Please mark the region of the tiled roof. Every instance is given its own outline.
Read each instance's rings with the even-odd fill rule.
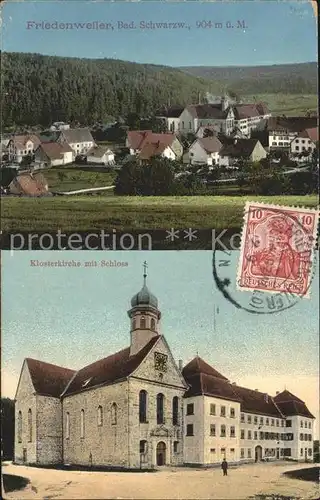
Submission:
[[[241,387],[230,383],[228,379],[222,375],[198,356],[183,368],[182,373],[186,381],[190,387],[185,395],[186,398],[199,395],[206,395],[228,400],[240,402],[241,411],[245,412],[271,416],[282,418],[282,415],[272,397],[261,392]]]
[[[241,400],[241,411],[251,413],[256,413],[256,414],[272,416],[280,418],[283,416],[279,410],[273,398],[269,395],[255,390],[249,389],[235,385],[234,388],[235,391]]]
[[[124,349],[118,352],[85,367],[79,370],[69,384],[63,396],[69,395],[73,393],[80,392],[85,389],[104,384],[110,384],[127,377],[137,368],[156,343],[160,337],[156,336],[150,340],[148,344],[135,355],[130,356],[130,347]]]
[[[157,142],[147,143],[143,145],[141,150],[139,154],[139,158],[143,160],[145,160],[149,159],[153,156],[161,155],[165,150],[168,146],[164,143],[162,143],[159,141]]]
[[[72,152],[72,149],[67,145],[69,144],[62,144],[55,142],[46,142],[44,143],[43,143],[39,146],[48,157],[48,158],[53,159],[62,159],[63,155],[63,153]]]
[[[246,118],[262,116],[270,113],[267,107],[264,103],[259,103],[257,104],[238,104],[233,106],[236,121],[237,120],[244,119]]]
[[[300,403],[304,403],[304,401],[303,401],[293,394],[287,390],[285,390],[280,393],[277,394],[274,398],[277,403],[280,402],[295,401]]]
[[[212,376],[227,381],[228,379],[220,373],[198,356],[194,357],[183,369],[182,373],[185,378],[197,374],[204,374]]]
[[[287,401],[285,402],[276,402],[277,405],[281,411],[285,416],[293,416],[298,415],[303,416],[309,418],[315,418],[308,409],[305,403],[296,401]]]
[[[141,145],[144,140],[148,134],[152,134],[152,130],[135,130],[133,131],[128,131],[127,134],[127,139],[131,148],[135,150],[137,149],[141,149]]]
[[[48,186],[47,182],[44,177],[39,171],[34,173],[21,173],[11,182],[9,186],[9,190],[14,194],[23,194],[31,196],[39,196],[48,193]]]
[[[205,119],[225,119],[229,113],[230,107],[223,111],[221,104],[213,104],[191,105],[186,108],[194,118]]]
[[[180,106],[174,106],[166,108],[160,110],[155,114],[160,117],[175,118],[179,118],[185,108]]]
[[[90,142],[94,142],[93,138],[89,129],[87,128],[75,128],[77,129],[72,129],[62,130],[61,133],[69,144],[74,143]]]
[[[221,151],[222,145],[218,138],[214,136],[211,137],[201,138],[197,139],[199,143],[207,153],[213,153]]]
[[[252,153],[257,143],[259,142],[258,139],[238,139],[232,144],[226,145],[221,149],[220,154],[221,156],[240,157],[249,157]]]
[[[288,130],[297,133],[301,132],[306,129],[312,128],[316,128],[318,125],[318,117],[287,117],[283,116],[281,117],[269,117],[267,124],[267,130],[270,131],[276,130],[279,131]]]
[[[75,372],[75,371],[41,361],[35,360],[30,358],[26,358],[26,362],[29,370],[34,388],[37,394],[50,396],[58,398],[61,394]]]
[[[16,135],[12,137],[13,142],[15,147],[21,149],[23,149],[28,141],[32,141],[34,145],[34,149],[40,144],[40,140],[39,137],[33,134],[24,134],[22,135]]]
[[[310,140],[314,142],[319,141],[319,132],[318,127],[314,127],[312,128],[307,128],[306,131],[307,136]]]

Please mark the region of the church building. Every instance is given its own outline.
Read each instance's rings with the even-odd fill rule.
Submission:
[[[127,469],[152,468],[165,465],[212,465],[220,463],[224,457],[231,463],[282,459],[313,460],[313,417],[303,401],[286,390],[274,397],[257,391],[237,386],[197,356],[183,368],[181,362],[177,365],[160,328],[161,313],[158,307],[158,300],[147,288],[145,266],[142,289],[132,298],[128,315],[130,323],[130,346],[76,371],[28,358],[24,360],[15,397],[16,432],[15,437],[15,463],[46,465],[55,464],[114,467]]]

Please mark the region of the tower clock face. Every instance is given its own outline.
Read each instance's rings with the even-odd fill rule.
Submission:
[[[164,354],[156,352],[154,354],[155,365],[155,369],[163,372],[167,371],[167,362],[168,356]]]

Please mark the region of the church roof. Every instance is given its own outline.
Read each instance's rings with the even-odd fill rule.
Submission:
[[[156,336],[151,339],[146,346],[139,351],[136,355],[130,356],[130,347],[124,349],[103,359],[97,361],[79,370],[76,373],[68,385],[63,395],[64,396],[79,392],[83,390],[105,384],[110,384],[125,378],[129,376],[140,364],[158,340],[160,336]]]
[[[26,358],[26,361],[32,381],[35,390],[37,394],[42,395],[50,396],[58,398],[61,394],[76,371],[30,358]]]

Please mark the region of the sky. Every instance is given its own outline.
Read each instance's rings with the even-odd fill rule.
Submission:
[[[169,1],[83,1],[71,0],[54,2],[44,0],[36,2],[20,2],[13,1],[2,4],[2,50],[13,52],[30,52],[62,56],[90,58],[112,58],[145,63],[163,64],[170,66],[205,65],[213,66],[264,65],[317,61],[317,30],[313,8],[310,1],[241,1],[227,2]],[[114,29],[73,28],[57,29],[45,27],[45,23],[56,23],[91,23],[95,21],[112,25]],[[158,22],[184,23],[183,28],[159,29],[141,28],[141,22]],[[129,23],[126,28],[123,23],[119,29],[118,22]],[[223,23],[223,28],[216,27],[215,23]],[[135,29],[129,27],[132,22]],[[237,27],[239,20],[242,27]]]
[[[217,291],[212,275],[212,251],[108,251],[104,252],[86,251],[2,251],[2,395],[13,398],[24,358],[29,357],[74,369],[78,369],[128,346],[130,341],[130,328],[128,314],[131,297],[140,290],[143,280],[143,260],[148,262],[148,287],[157,296],[162,314],[161,331],[165,336],[177,362],[180,358],[185,365],[197,354],[232,381],[244,386],[274,395],[286,388],[305,401],[311,412],[319,419],[319,346],[318,321],[319,281],[317,272],[312,281],[310,299],[301,299],[290,309],[274,314],[255,315],[236,308]],[[230,277],[230,291],[237,301],[245,303],[251,292],[236,291],[235,281],[239,252],[232,251],[230,266],[223,269],[223,277]],[[43,267],[30,265],[37,259],[43,261],[72,260],[80,262],[82,267]],[[127,262],[125,267],[100,267],[101,260]],[[84,262],[96,262],[98,267],[85,267]],[[222,252],[217,252],[218,258],[223,258]]]

